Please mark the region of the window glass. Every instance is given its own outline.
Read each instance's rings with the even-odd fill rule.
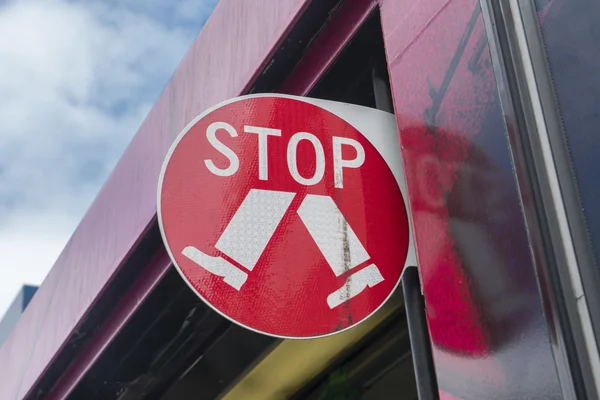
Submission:
[[[400,400],[418,400],[410,348],[409,336],[404,315],[400,315],[385,328],[376,333],[375,337],[366,344],[353,355],[346,357],[342,364],[336,367],[323,378],[318,386],[299,398],[305,400],[386,400],[393,398]]]
[[[600,2],[596,0],[552,0],[538,4],[542,33],[561,118],[583,209],[590,241],[593,246],[597,265],[600,258],[600,208],[598,204],[600,197],[600,25]]]

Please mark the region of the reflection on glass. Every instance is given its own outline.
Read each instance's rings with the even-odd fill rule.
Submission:
[[[511,163],[509,148],[478,2],[469,0],[425,0],[412,9],[405,4],[401,22],[394,26],[384,24],[388,49],[388,59],[407,178],[419,261],[440,389],[456,398],[467,400],[494,399],[557,399],[561,397],[532,261],[520,202]]]
[[[351,355],[339,366],[332,370],[321,384],[307,395],[300,398],[308,400],[386,400],[392,398],[402,400],[418,400],[412,361],[410,353],[410,342],[404,315],[399,315],[384,331],[377,333],[376,338],[358,350],[357,354]]]

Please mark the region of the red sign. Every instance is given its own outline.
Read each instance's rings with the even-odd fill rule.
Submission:
[[[309,338],[340,332],[364,320],[378,309],[397,287],[407,256],[410,238],[407,213],[397,177],[373,143],[396,144],[391,151],[400,154],[395,131],[381,132],[377,118],[394,118],[379,111],[337,103],[285,96],[254,95],[234,99],[213,108],[196,119],[180,134],[166,158],[159,185],[158,214],[164,241],[176,267],[195,292],[214,309],[229,319],[250,329],[278,337]],[[370,141],[353,126],[368,124],[371,116],[376,137]]]

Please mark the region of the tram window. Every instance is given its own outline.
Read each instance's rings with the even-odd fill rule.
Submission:
[[[375,108],[376,104],[372,76],[373,66],[378,64],[385,63],[385,53],[382,33],[378,11],[369,18],[326,73],[317,83],[308,94],[309,97],[345,102]],[[389,87],[389,79],[386,77]]]
[[[578,190],[587,231],[594,253],[596,268],[592,276],[600,277],[600,209],[597,205],[600,195],[600,169],[597,161],[600,154],[599,138],[600,110],[600,77],[597,72],[600,67],[600,53],[597,48],[600,37],[600,3],[595,0],[548,0],[541,4],[537,4],[540,14],[541,30],[563,129]]]
[[[386,331],[378,334],[378,338],[365,345],[352,357],[327,373],[320,383],[297,397],[298,400],[324,400],[333,399],[356,400],[376,400],[389,399],[392,394],[396,398],[404,400],[418,400],[415,383],[406,323],[403,315],[399,315],[389,326]]]

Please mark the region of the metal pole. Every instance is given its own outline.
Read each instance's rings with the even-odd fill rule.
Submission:
[[[439,400],[439,394],[434,365],[429,335],[425,312],[425,305],[423,295],[422,297],[418,271],[416,267],[409,267],[403,272],[402,283],[407,320],[410,339],[412,356],[419,400]]]

